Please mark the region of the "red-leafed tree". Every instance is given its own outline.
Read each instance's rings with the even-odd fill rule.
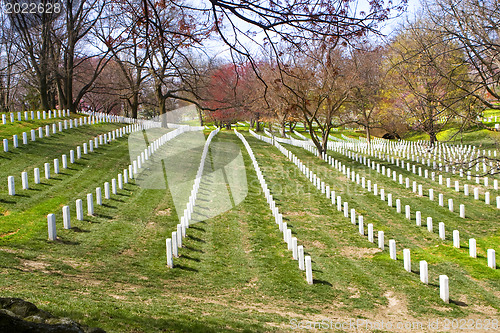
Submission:
[[[229,64],[224,64],[214,69],[208,80],[201,97],[203,106],[207,111],[208,117],[212,120],[219,126],[225,126],[230,129],[231,123],[242,120],[248,120],[252,117],[251,113],[252,107],[256,105],[255,96],[254,82],[255,76],[252,70],[248,64],[241,65]]]

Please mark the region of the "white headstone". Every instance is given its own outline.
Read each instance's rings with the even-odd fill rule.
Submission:
[[[109,182],[105,182],[104,185],[104,191],[105,199],[110,199],[110,187]]]
[[[442,238],[440,239],[445,240],[445,224],[443,222],[439,222],[439,238]]]
[[[382,250],[384,250],[384,232],[382,231],[378,231],[378,247]]]
[[[420,261],[420,279],[422,283],[428,284],[428,266],[426,261]]]
[[[445,303],[449,303],[449,294],[448,277],[445,275],[439,275],[440,291],[440,297]]]
[[[458,230],[454,230],[453,233],[453,246],[456,248],[460,248],[460,241],[459,232]]]
[[[470,238],[472,239],[469,239],[469,253],[470,257],[477,258],[476,241],[474,238]]]
[[[57,237],[56,230],[55,215],[53,214],[48,214],[47,218],[48,228],[48,236],[49,240],[54,241],[55,241]]]
[[[461,218],[465,218],[465,206],[464,204],[460,204],[460,216]]]
[[[63,223],[64,229],[70,229],[71,227],[70,211],[70,207],[68,206],[63,206],[62,210],[63,218]]]
[[[67,169],[68,165],[67,164],[67,157],[64,153],[61,157],[62,161],[62,167],[63,169]]]
[[[360,235],[364,235],[364,224],[363,217],[364,216],[360,215],[358,217],[358,224],[359,224],[358,228]]]
[[[311,257],[309,256],[305,256],[305,262],[306,276],[306,280],[309,285],[311,285],[313,284],[312,267]]]
[[[173,255],[174,257],[178,257],[178,253],[177,236],[177,232],[172,232],[171,241],[172,239],[172,245]]]
[[[487,252],[487,257],[488,267],[493,268],[491,269],[496,269],[496,263],[495,250],[493,249],[488,249]]]
[[[58,159],[54,159],[54,172],[55,174],[59,174],[59,161]]]
[[[40,184],[40,173],[39,168],[34,168],[34,180],[35,184]]]
[[[87,194],[87,205],[88,215],[92,216],[94,213],[93,197],[92,193],[88,193],[90,194]]]
[[[299,269],[301,270],[305,270],[304,255],[304,250],[302,245],[299,245],[297,249],[298,253]]]
[[[16,195],[15,194],[15,183],[14,176],[8,176],[8,194],[12,196]]]
[[[29,189],[28,179],[28,175],[27,172],[22,172],[21,174],[22,182],[22,186],[23,190]]]
[[[298,260],[298,252],[297,243],[297,239],[296,237],[292,237],[292,255],[294,260]]]
[[[83,204],[81,199],[77,199],[76,202],[76,216],[77,220],[83,221]]]
[[[409,272],[411,273],[411,262],[410,251],[409,249],[405,249],[403,250],[404,264],[404,269]]]
[[[169,237],[169,239],[166,239],[166,251],[167,261],[167,265],[169,268],[173,268],[173,262],[172,245],[172,241]]]
[[[100,187],[97,187],[96,190],[96,204],[98,205],[102,205],[102,192]]]
[[[397,260],[396,253],[396,244],[395,240],[391,239],[390,241],[389,239],[389,248],[390,258],[394,260]]]
[[[433,224],[432,217],[427,217],[427,228],[429,232],[433,232]]]
[[[46,179],[50,179],[50,165],[49,163],[45,163],[44,166],[45,173],[45,177]]]

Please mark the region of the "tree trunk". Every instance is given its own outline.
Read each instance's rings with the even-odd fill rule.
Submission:
[[[261,124],[259,120],[256,120],[256,132],[260,132],[261,130]]]
[[[281,135],[284,139],[286,136],[286,132],[285,134],[286,127],[286,123],[284,122],[282,122],[281,127]]]
[[[200,122],[200,126],[204,126],[203,115],[201,108],[197,107],[196,107],[197,109]]]
[[[428,133],[430,137],[430,142],[431,146],[434,146],[438,140],[437,139],[437,133],[433,132],[435,131],[430,131],[432,132]]]
[[[129,103],[131,110],[132,114],[132,118],[137,119],[138,113],[139,101],[137,92],[134,92],[133,95],[131,103],[130,101]]]
[[[369,143],[371,142],[370,127],[367,125],[365,125],[365,130],[367,139]]]

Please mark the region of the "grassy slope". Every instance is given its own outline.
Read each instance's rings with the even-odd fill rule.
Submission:
[[[418,230],[377,199],[353,186],[345,186],[341,175],[307,152],[291,148],[294,152],[334,186],[356,201],[356,208],[365,214],[365,223],[375,222],[377,230],[384,229],[399,243],[411,247],[414,270],[420,257],[430,262],[431,286],[421,285],[417,275],[403,270],[401,261],[395,262],[357,233],[357,229],[318,192],[277,149],[247,136],[275,198],[294,234],[313,260],[315,284],[310,287],[287,249],[275,225],[244,147],[232,133],[220,132],[212,142],[231,142],[241,146],[248,180],[248,196],[242,203],[223,214],[191,226],[173,270],[165,268],[164,241],[174,229],[178,220],[170,191],[147,190],[130,183],[115,197],[96,209],[96,215],[81,222],[73,219],[73,230],[62,230],[60,207],[70,202],[74,214],[74,200],[94,191],[95,187],[112,178],[130,162],[125,138],[99,149],[55,179],[43,183],[28,191],[20,190],[20,171],[43,166],[47,154],[52,159],[115,125],[102,125],[102,128],[79,128],[70,134],[61,134],[0,157],[2,165],[0,172],[0,204],[4,216],[0,216],[0,285],[2,296],[22,297],[59,316],[69,316],[90,325],[99,326],[111,332],[197,331],[202,332],[287,330],[291,318],[315,320],[341,318],[388,318],[393,320],[427,316],[472,316],[484,318],[499,310],[497,273],[484,269],[485,263],[470,262],[462,252],[438,241],[434,235]],[[445,307],[439,299],[437,272],[450,275],[451,298],[457,302]],[[48,212],[56,212],[60,242],[48,242],[45,217]],[[11,198],[6,195],[6,175],[16,175],[18,192],[27,196]],[[483,231],[471,228],[480,246]],[[192,150],[194,160],[199,159],[199,152]],[[449,215],[438,209],[443,218]]]

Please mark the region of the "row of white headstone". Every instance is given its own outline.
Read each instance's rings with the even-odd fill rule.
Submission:
[[[321,189],[322,193],[326,193],[327,198],[331,197],[332,203],[335,206],[335,191],[330,192],[330,187],[321,182],[319,178],[306,167],[292,154],[282,147],[278,143],[274,144],[287,156],[301,169],[305,170],[304,174],[314,183],[318,189]],[[448,278],[444,275],[440,275],[440,295],[444,302],[449,302],[449,293]],[[426,261],[420,261],[420,278],[423,283],[428,284],[428,266]],[[403,262],[405,270],[411,273],[411,261],[409,249],[403,249]],[[495,252],[492,248],[488,250],[488,267],[496,269],[495,256]],[[397,260],[396,251],[396,240],[389,240],[389,253],[392,260]],[[470,239],[469,243],[470,253],[470,257],[477,257],[476,252],[475,239]],[[364,235],[364,221],[363,216],[358,216],[358,227],[360,235]],[[384,251],[384,235],[383,231],[378,231],[379,248]],[[457,230],[453,231],[454,239],[454,247],[460,247],[459,235]],[[373,224],[368,224],[368,240],[373,243]],[[356,226],[356,214],[354,209],[350,210],[350,219],[352,224]],[[349,218],[348,202],[343,202],[344,217]],[[335,167],[335,163],[330,156],[328,159],[325,154],[323,159],[333,167]],[[342,212],[342,206],[341,197],[337,195],[337,209]],[[444,223],[440,223],[440,237],[444,238]],[[336,168],[345,173],[347,173],[345,169],[340,167],[341,163],[339,162]],[[297,165],[296,161],[300,162]]]
[[[347,168],[342,163],[331,156],[323,153],[323,160],[333,167],[348,177],[346,178],[359,185],[361,181],[361,186],[370,192],[372,191],[371,184],[371,180],[366,180],[364,176],[360,179],[359,175]],[[496,268],[495,259],[495,253],[493,249],[490,249],[486,252],[490,255],[488,258],[488,266],[494,269]],[[475,239],[469,239],[470,256],[476,258],[476,244]],[[453,243],[456,248],[460,248],[459,231],[454,229],[453,234]],[[446,240],[445,233],[445,224],[442,222],[439,223],[439,236],[442,240]],[[417,211],[415,215],[416,225],[418,226],[422,226],[422,221],[421,212]],[[429,232],[433,232],[433,221],[432,217],[427,217],[427,229]],[[405,205],[405,217],[411,221],[411,208],[409,205]],[[401,200],[396,198],[396,212],[401,213]],[[460,206],[460,216],[465,218],[465,207],[462,203]],[[392,194],[388,193],[387,196],[388,205],[392,208]],[[385,193],[384,189],[380,189],[380,199],[385,201]],[[377,196],[378,194],[377,184],[373,184],[373,194]],[[453,212],[453,203],[452,199],[449,199],[449,210]],[[443,199],[440,193],[440,205],[443,206],[442,203]],[[374,168],[374,164],[372,164],[372,168]]]
[[[45,119],[60,118],[64,117],[69,116],[69,110],[49,110],[47,111],[36,111],[36,119],[35,116],[35,111],[24,111],[24,121],[33,120],[38,119],[36,120]],[[17,112],[17,120],[14,113],[10,113],[10,122],[13,123],[17,121],[19,122],[23,121],[22,112]],[[1,114],[2,119],[1,124],[6,125],[7,123],[7,114]]]
[[[194,182],[192,190],[182,217],[181,218],[180,223],[177,224],[176,231],[172,232],[171,237],[166,239],[166,251],[167,267],[172,268],[174,267],[173,257],[179,257],[178,249],[182,246],[182,240],[186,235],[186,229],[190,227],[191,217],[193,213],[202,177],[208,150],[213,137],[221,130],[217,128],[210,133],[205,143],[200,162]]]
[[[41,139],[45,136],[45,137],[49,137],[51,134],[55,134],[59,132],[63,132],[65,130],[76,128],[83,125],[92,125],[101,123],[97,118],[91,117],[85,117],[81,118],[75,118],[52,124],[53,125],[45,125],[45,127],[40,127],[36,129],[30,129],[30,138],[32,142],[36,141],[37,133],[38,131],[38,138]],[[23,145],[28,145],[28,132],[22,132],[22,141]],[[3,139],[3,148],[4,152],[9,152],[9,143],[8,139]],[[19,144],[18,135],[14,135],[12,140],[14,148],[18,148]]]
[[[407,167],[407,171],[410,171],[410,166],[413,166],[413,173],[416,174],[416,165],[413,165],[408,161],[402,158],[392,156],[388,153],[375,150],[370,150],[363,146],[363,144],[358,142],[346,144],[345,142],[332,142],[328,144],[330,150],[343,149],[361,153],[368,156],[385,160],[389,163],[394,164],[399,167],[400,161],[403,169],[406,161]],[[498,190],[498,179],[493,179],[493,182],[489,182],[489,177],[484,177],[484,186],[487,187],[492,184],[494,190]],[[449,165],[444,165],[444,172],[450,173],[450,169]],[[472,179],[471,171],[470,170],[466,172],[468,180]],[[459,174],[461,178],[465,177],[463,169],[459,169]],[[476,184],[480,185],[480,177],[476,175]],[[456,169],[452,166],[451,170],[452,174],[456,175]],[[435,181],[435,172],[431,172],[432,180]],[[420,165],[419,168],[419,176],[422,176],[422,170]],[[432,167],[434,169],[439,169],[435,162]],[[425,158],[423,158],[421,163],[425,166]],[[427,161],[427,166],[430,167],[430,158]],[[442,163],[439,168],[441,172],[443,170]],[[419,163],[419,156],[416,156],[417,163]],[[428,171],[424,170],[427,177],[428,179]],[[411,155],[413,163],[415,160],[413,155]]]
[[[414,154],[406,153],[401,157],[395,149],[376,149],[377,145],[368,145],[363,142],[349,138],[349,143],[338,141],[335,143],[329,143],[329,149],[333,149],[331,146],[341,147],[346,149],[350,149],[356,152],[364,153],[365,155],[374,156],[382,159],[386,159],[389,163],[395,164],[399,167],[400,158],[402,166],[404,168],[405,156],[408,160],[410,156],[413,163],[416,157],[417,164],[420,162],[418,157],[422,157],[422,163],[425,165],[425,159],[427,156],[427,166],[431,167],[431,154],[426,152],[422,156],[417,152]],[[488,177],[484,177],[484,184],[485,188],[488,188],[489,184],[492,184],[494,190],[499,190],[498,183],[498,179],[494,179],[490,183]],[[466,176],[468,180],[472,179],[471,170],[467,171],[465,176],[464,170],[460,169],[459,174],[461,178]],[[443,172],[443,167],[442,163],[439,163],[439,168],[434,160],[432,167],[434,169],[438,169]],[[450,173],[450,167],[447,163],[444,167],[445,172]],[[483,162],[483,173],[487,173],[487,165]],[[451,172],[455,175],[457,170],[454,165],[451,168]],[[476,184],[480,185],[480,177],[476,174],[476,180]],[[476,173],[479,171],[479,162],[476,165]],[[490,168],[493,168],[493,162],[490,162]],[[389,156],[392,155],[400,156],[394,160],[394,156]],[[434,172],[431,180],[435,180]],[[415,175],[415,166],[413,166],[413,172]],[[421,171],[419,166],[419,174],[421,177]],[[410,171],[410,166],[407,166],[407,170]],[[473,165],[471,163],[469,167],[470,169]],[[493,152],[496,158],[496,151]],[[427,175],[429,171],[425,171]]]
[[[75,163],[75,160],[82,158],[82,149],[84,155],[91,153],[101,145],[110,143],[110,142],[127,134],[133,131],[139,130],[139,125],[128,125],[124,127],[119,128],[105,134],[102,134],[92,139],[87,143],[83,143],[82,146],[77,146],[76,151],[76,159],[75,156],[75,150],[70,150],[69,155],[69,163],[71,164]],[[8,191],[9,195],[15,195],[15,183],[14,176],[8,176]],[[21,172],[22,188],[24,191],[29,189],[28,175],[27,172]],[[44,163],[44,172],[46,180],[51,178],[51,163]],[[40,184],[40,168],[34,168],[34,184]],[[58,158],[53,161],[54,171],[55,175],[60,173],[60,163]],[[68,158],[66,154],[61,155],[62,169],[67,169],[68,165]]]
[[[385,166],[375,162],[370,159],[355,152],[347,151],[343,148],[338,146],[333,146],[333,151],[334,151],[350,158],[373,169],[376,167],[378,173],[386,174],[385,170],[386,170]],[[417,193],[417,187],[420,196],[423,196],[423,187],[414,181],[413,182],[413,192]],[[484,192],[484,200],[485,204],[490,205],[490,192]],[[479,201],[479,187],[474,187],[474,199]],[[469,185],[464,183],[463,188],[465,197],[469,195]],[[429,198],[432,202],[434,199],[434,189],[430,188],[429,191]],[[455,181],[454,186],[456,192],[460,192],[460,186],[459,181]],[[439,196],[439,205],[444,207],[444,198],[441,193]],[[496,196],[496,208],[500,210],[500,196]],[[398,174],[394,171],[392,171],[392,180],[396,182]],[[451,186],[451,178],[446,178],[446,185],[449,189]],[[399,173],[399,183],[403,186],[403,175]],[[440,185],[443,185],[443,179],[442,175],[439,175],[438,179]],[[410,179],[406,176],[406,187],[410,188]],[[498,189],[498,180],[494,179],[494,189]],[[422,178],[422,170],[420,166],[418,169],[418,176]],[[391,178],[391,172],[390,168],[387,168],[387,177]],[[428,169],[424,170],[424,177],[429,178]],[[413,174],[417,175],[416,166],[412,165]],[[435,173],[432,171],[431,176],[432,180],[435,181]],[[407,170],[410,171],[410,164],[406,163]],[[401,167],[404,168],[404,161],[401,161]],[[485,184],[489,184],[486,176],[485,178]],[[396,164],[399,168],[399,159],[397,159]],[[451,211],[453,208],[452,204],[449,207]],[[317,148],[311,147],[312,151]],[[389,158],[386,159],[390,162]],[[461,214],[462,217],[466,216]]]
[[[132,179],[136,178],[140,172],[141,166],[136,164],[129,164],[128,167],[111,180],[111,187],[109,182],[104,182],[104,199],[111,199],[111,194],[115,195],[118,194],[118,190],[124,188],[124,184],[126,184]],[[163,135],[159,138],[151,143],[146,150],[148,153],[148,157],[155,153],[159,148],[167,142],[185,131],[185,129],[179,129]],[[48,231],[48,236],[49,240],[53,241],[57,239],[55,214],[52,213],[47,215]],[[149,124],[136,123],[132,125],[128,125],[124,127],[124,133],[130,134],[131,132],[140,131],[149,128]],[[62,210],[63,220],[63,225],[64,229],[71,229],[71,223],[70,210],[69,206],[64,206]],[[92,216],[94,215],[94,197],[92,193],[88,193],[86,197],[87,207],[87,215]],[[76,211],[76,216],[77,220],[84,221],[83,202],[80,198],[75,201]],[[95,190],[95,201],[98,206],[102,205],[103,200],[101,187],[97,187]],[[141,158],[140,154],[137,158]]]
[[[124,123],[133,124],[141,124],[146,125],[150,128],[157,127],[162,127],[160,122],[143,119],[138,119],[122,116],[110,114],[99,112],[93,112],[79,111],[76,113],[94,117],[95,117],[101,121],[108,122]]]
[[[371,142],[361,138],[356,139],[343,136],[344,140],[349,142],[362,144],[366,149],[377,150],[387,154],[391,153],[402,157],[406,156],[407,158],[412,157],[412,162],[416,156],[418,162],[419,157],[431,159],[435,162],[439,162],[446,161],[446,162],[462,160],[471,161],[475,159],[483,157],[483,170],[484,170],[486,160],[484,157],[497,157],[497,150],[481,150],[474,146],[468,145],[453,146],[442,142],[438,142],[433,146],[427,141],[421,141],[417,142],[401,140],[396,142],[374,137]],[[480,169],[477,166],[477,171]]]
[[[332,204],[333,205],[337,204],[337,209],[341,212],[343,206],[344,217],[349,218],[348,202],[342,202],[341,196],[336,196],[335,190],[330,192],[330,186],[321,181],[319,177],[307,167],[292,153],[282,146],[277,142],[275,142],[275,146],[297,166],[315,186],[325,194],[327,198],[331,198]],[[359,215],[357,220],[355,209],[350,209],[350,220],[353,225],[358,224],[359,235],[364,236],[364,219],[362,215]],[[423,283],[428,284],[428,277],[427,262],[421,260],[420,265],[420,278]],[[411,262],[409,249],[403,249],[404,259],[404,269],[411,273]],[[392,238],[389,242],[389,253],[392,260],[397,260],[396,251],[396,242]],[[378,231],[378,245],[381,250],[385,250],[384,235],[384,231]],[[369,223],[367,227],[368,229],[368,241],[374,243],[374,233],[373,224]],[[440,292],[449,295],[448,288],[448,284],[442,283]],[[440,297],[446,302],[450,302],[448,296],[444,298]]]
[[[283,235],[284,242],[287,243],[287,249],[292,252],[292,257],[294,260],[298,260],[299,268],[301,270],[305,270],[306,274],[306,280],[309,285],[313,284],[312,265],[312,261],[311,256],[304,256],[304,250],[303,245],[298,245],[297,237],[292,236],[292,231],[288,226],[286,222],[283,222],[283,215],[280,213],[278,208],[268,187],[262,172],[259,166],[252,149],[243,135],[239,133],[235,129],[234,131],[246,147],[248,153],[252,161],[253,166],[255,170],[260,184],[273,215],[275,219],[276,224],[278,224],[279,230]],[[266,137],[261,137],[252,131],[252,135],[257,138],[259,138],[263,141],[270,143]]]
[[[391,176],[391,169],[387,167],[387,172],[384,166],[374,162],[370,163],[370,159],[363,158],[357,154],[351,154],[342,150],[341,149],[338,153],[348,157],[359,163],[375,170],[395,182],[397,182],[398,175],[396,171],[392,171],[392,179]],[[423,184],[418,184],[413,180],[412,192],[417,193],[417,187],[418,189],[418,195],[423,197]],[[460,203],[460,212],[459,214],[461,218],[465,218],[465,205]],[[448,201],[448,209],[452,212],[454,212],[454,206],[453,199],[449,198]],[[444,207],[444,195],[439,193],[439,206]],[[429,199],[434,202],[434,189],[430,188],[429,191]],[[399,173],[399,184],[403,186],[403,175]],[[406,188],[410,188],[410,179],[406,176]],[[381,200],[385,200],[384,195],[384,190],[380,189]],[[362,187],[365,188],[365,177],[361,178]],[[378,196],[377,189],[377,183],[374,186],[374,194]],[[368,190],[371,191],[371,182],[369,179]],[[350,177],[350,168],[347,168],[347,176]],[[359,184],[359,173],[356,176],[357,183]],[[352,179],[354,182],[354,171],[352,171]],[[323,159],[327,158],[325,152],[323,155]],[[337,168],[337,162],[335,159],[335,168]],[[345,165],[343,165],[343,169],[345,169]],[[395,204],[399,204],[397,200]],[[400,208],[398,208],[398,212],[400,212]],[[328,157],[330,160],[332,157]]]

